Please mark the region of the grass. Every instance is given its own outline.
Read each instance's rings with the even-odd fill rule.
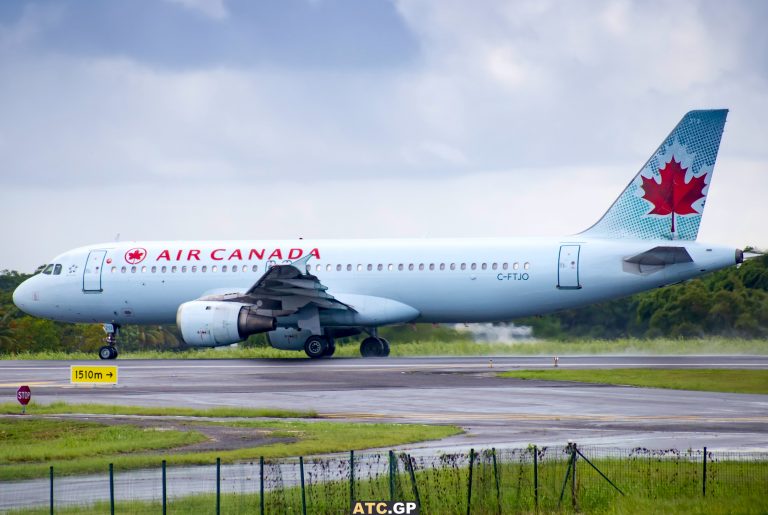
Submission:
[[[58,401],[48,404],[42,404],[32,401],[27,407],[27,413],[38,415],[63,414],[123,415],[158,416],[202,417],[214,418],[253,417],[286,418],[315,418],[319,415],[313,410],[290,410],[271,408],[221,407],[202,409],[179,407],[161,407],[127,406],[99,404],[74,404]],[[20,407],[17,402],[0,403],[0,414],[18,414]]]
[[[697,514],[766,513],[768,506],[765,485],[768,480],[768,461],[715,460],[710,463],[707,474],[707,497],[701,496],[702,470],[700,460],[683,455],[676,457],[641,456],[614,458],[596,458],[592,462],[624,491],[625,497],[619,494],[581,460],[578,466],[575,509],[568,481],[560,508],[558,503],[567,465],[564,456],[541,456],[538,469],[538,510],[534,502],[531,453],[504,457],[500,452],[498,468],[494,468],[490,453],[482,453],[473,468],[471,513],[572,513],[619,514],[692,513]],[[429,464],[418,458],[415,463],[415,478],[421,502],[421,513],[466,513],[468,498],[468,469],[465,456],[460,460],[449,454]],[[326,479],[349,476],[345,459],[319,460],[321,470],[330,471],[329,475],[305,473],[307,512],[312,513],[350,513],[350,491],[348,479]],[[397,473],[390,480],[387,474],[387,458],[358,464],[356,469],[355,500],[377,500],[390,498],[390,483],[394,486],[395,499],[412,501],[415,497],[410,476],[406,472],[402,458],[397,461]],[[301,506],[301,490],[297,487],[283,487],[284,473],[294,477],[298,467],[295,461],[289,471],[289,465],[266,464],[265,471],[267,491],[264,502],[267,513],[298,513]],[[240,493],[221,495],[222,514],[258,513],[260,497],[253,493],[258,487],[258,464],[252,467],[254,484],[228,485],[225,477],[223,491],[237,489]],[[170,513],[212,513],[216,504],[215,496],[211,493],[170,499],[167,507]],[[158,513],[162,510],[159,502],[117,500],[116,513]],[[107,514],[110,505],[100,504],[57,509],[57,513]],[[47,508],[13,513],[36,514],[47,513]]]
[[[325,421],[243,420],[224,422],[197,422],[173,421],[176,426],[216,425],[226,427],[248,427],[268,438],[290,438],[294,440],[230,450],[190,451],[181,447],[207,440],[206,436],[195,430],[178,430],[163,428],[145,429],[129,424],[108,425],[95,422],[14,417],[0,420],[0,480],[25,479],[46,476],[49,466],[54,466],[57,475],[70,475],[105,471],[111,462],[120,470],[155,467],[164,459],[171,465],[211,464],[218,456],[224,463],[257,459],[261,456],[269,458],[319,454],[375,447],[387,447],[433,439],[439,439],[460,433],[461,429],[454,426],[329,422]]]
[[[559,369],[511,371],[500,373],[501,377],[535,380],[575,381],[588,383],[611,384],[673,389],[758,394],[768,394],[768,370],[708,369],[674,369],[622,368],[618,369]]]
[[[467,340],[444,340],[392,341],[391,356],[480,356],[505,355],[555,355],[600,354],[741,354],[768,355],[768,340],[753,340],[719,337],[696,339],[637,339],[560,341],[538,340],[528,342],[484,343]],[[300,359],[307,358],[303,352],[282,350],[262,347],[226,347],[214,349],[188,349],[181,351],[149,351],[121,352],[120,359],[252,359],[275,358]],[[96,353],[49,351],[33,353],[0,354],[0,359],[27,360],[97,360]],[[359,357],[359,346],[356,342],[338,345],[335,357]]]

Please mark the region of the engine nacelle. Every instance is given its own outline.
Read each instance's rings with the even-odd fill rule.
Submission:
[[[274,330],[277,324],[275,318],[256,314],[252,305],[233,302],[215,301],[191,301],[181,305],[177,312],[176,323],[186,344],[194,346],[212,347],[233,344],[247,339],[250,335]]]

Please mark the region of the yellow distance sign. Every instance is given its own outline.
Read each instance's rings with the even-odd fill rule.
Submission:
[[[71,365],[71,384],[117,384],[118,380],[118,367],[113,365],[109,366]]]

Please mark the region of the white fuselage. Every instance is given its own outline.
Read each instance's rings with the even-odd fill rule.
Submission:
[[[362,298],[388,299],[414,308],[411,322],[487,322],[545,313],[627,295],[684,280],[736,264],[735,249],[686,241],[616,240],[586,239],[577,236],[565,238],[322,240],[125,242],[86,246],[59,255],[51,264],[61,265],[59,274],[39,274],[24,282],[14,293],[14,302],[27,313],[59,321],[128,324],[153,324],[174,323],[179,305],[206,295],[246,292],[262,276],[270,264],[283,264],[312,253],[307,264],[332,296],[353,306]],[[657,246],[678,246],[686,248],[694,262],[674,264],[640,274],[629,270],[624,260]],[[327,318],[323,325],[346,325]]]

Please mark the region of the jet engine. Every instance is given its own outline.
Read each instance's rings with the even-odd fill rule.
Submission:
[[[277,325],[275,318],[256,314],[254,306],[236,302],[214,301],[191,301],[183,304],[178,308],[176,322],[184,341],[190,346],[213,347],[232,344],[245,340],[250,335],[274,330]]]

